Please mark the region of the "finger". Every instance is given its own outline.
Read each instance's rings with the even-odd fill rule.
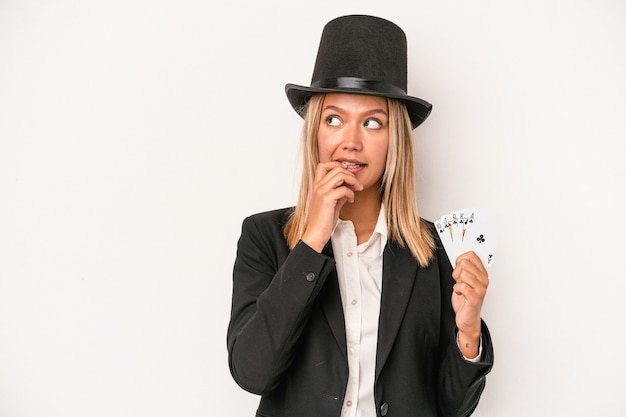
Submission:
[[[468,268],[461,268],[456,271],[456,282],[453,287],[455,293],[464,295],[465,297],[475,299],[481,301],[486,295],[489,283],[488,277]]]
[[[334,169],[339,168],[342,166],[339,162],[333,161],[329,162],[319,163],[316,168],[315,176],[315,180],[318,181],[325,177],[329,171],[333,170]]]
[[[486,292],[489,282],[488,276],[470,266],[471,267],[467,267],[463,266],[459,267],[453,272],[453,277],[456,281],[457,284],[465,284],[472,288],[476,289],[482,292]]]
[[[468,270],[477,275],[483,277],[483,276],[487,278],[488,274],[482,262],[478,256],[473,251],[469,251],[460,255],[456,258],[455,271],[457,271],[457,275],[462,270]],[[453,276],[456,274],[453,270]]]
[[[354,174],[345,169],[341,166],[332,169],[326,172],[317,182],[319,187],[323,189],[328,190],[345,186],[355,191],[359,191],[363,189],[363,187]]]
[[[315,179],[316,181],[320,181],[330,173],[333,172],[337,172],[342,171],[349,174],[353,174],[345,168],[345,166],[339,162],[335,161],[331,161],[329,162],[323,162],[318,164],[316,168]]]
[[[349,188],[350,187],[341,186],[330,190],[325,194],[325,198],[328,201],[334,201],[337,203],[333,206],[338,209],[342,207],[345,202],[350,202],[350,203],[354,202],[354,195],[355,197],[354,191]],[[343,198],[344,201],[340,202]]]
[[[464,272],[461,278],[454,284],[453,289],[457,294],[472,295],[479,296],[482,300],[487,292],[488,284],[486,284],[481,280],[470,277],[468,273]]]
[[[462,260],[467,260],[469,261],[484,272],[486,274],[487,272],[479,256],[473,251],[469,251],[460,255],[457,259],[457,263]]]
[[[470,305],[477,307],[481,306],[487,293],[488,286],[477,280],[466,279],[466,277],[464,277],[457,281],[453,288],[454,293],[458,296],[462,296]]]
[[[314,195],[311,204],[311,216],[318,214],[330,221],[332,217],[336,217],[338,214],[338,210],[347,202],[354,202],[354,191],[344,185],[336,188],[328,185],[323,186],[316,186],[314,190]],[[325,215],[322,213],[328,210],[332,210]],[[344,201],[338,201],[344,198]]]
[[[473,252],[459,256],[457,259],[457,263],[452,275],[455,280],[459,283],[465,283],[471,287],[479,290],[482,292],[486,291],[489,281],[488,274],[480,261]]]

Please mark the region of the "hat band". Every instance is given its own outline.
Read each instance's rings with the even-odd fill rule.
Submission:
[[[394,95],[406,95],[406,92],[402,89],[392,84],[371,80],[364,79],[356,77],[338,77],[315,81],[311,85],[311,87],[316,88],[339,89],[344,89],[366,91]]]

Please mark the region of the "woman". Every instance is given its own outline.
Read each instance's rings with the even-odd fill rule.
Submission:
[[[310,88],[288,84],[285,91],[294,109],[305,118],[303,130],[304,161],[301,188],[296,207],[253,215],[244,220],[235,263],[231,319],[228,331],[229,364],[234,380],[243,388],[262,397],[256,416],[278,417],[373,416],[468,416],[475,410],[493,361],[491,338],[480,314],[488,284],[487,272],[473,251],[458,257],[454,271],[431,224],[419,217],[415,200],[412,131],[430,114],[431,104],[406,94],[406,39],[403,31],[390,21],[370,16],[353,15],[334,19],[324,27]]]

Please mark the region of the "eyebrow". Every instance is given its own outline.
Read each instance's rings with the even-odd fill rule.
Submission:
[[[377,108],[369,110],[368,110],[362,113],[362,115],[371,115],[380,113],[386,116],[388,116],[388,114],[385,110]],[[322,113],[328,110],[331,110],[343,113],[347,112],[343,108],[336,106],[332,105],[328,105],[322,109]]]

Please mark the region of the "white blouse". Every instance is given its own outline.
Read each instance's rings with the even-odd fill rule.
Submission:
[[[382,281],[383,254],[387,241],[387,227],[383,206],[381,210],[373,233],[367,242],[358,245],[353,222],[339,219],[331,236],[344,314],[347,346],[349,375],[342,410],[341,417],[376,417],[376,409],[374,395],[374,388],[378,327],[380,309]],[[477,362],[480,358],[482,347],[482,337],[478,357],[466,360]]]

